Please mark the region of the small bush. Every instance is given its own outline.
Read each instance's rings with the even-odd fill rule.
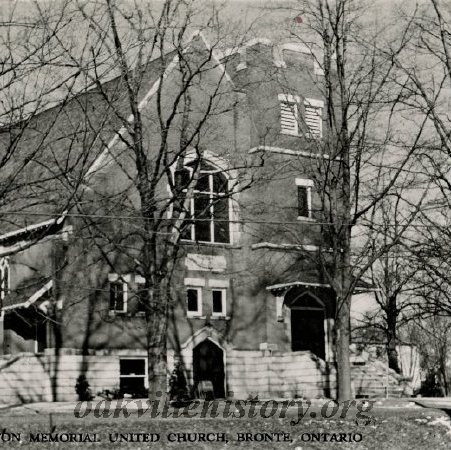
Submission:
[[[93,396],[88,382],[85,375],[81,374],[77,379],[75,389],[78,396],[79,401],[88,401],[93,399]]]
[[[186,401],[190,399],[188,392],[188,388],[186,378],[184,372],[182,363],[179,360],[175,365],[174,369],[171,375],[169,382],[169,392],[170,400],[176,402],[182,402]]]
[[[424,397],[443,397],[444,395],[442,388],[438,380],[439,378],[435,372],[429,372],[424,380],[421,384],[419,394]]]

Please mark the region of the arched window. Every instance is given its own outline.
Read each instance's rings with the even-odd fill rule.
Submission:
[[[230,221],[229,204],[228,179],[220,170],[205,162],[201,162],[197,179],[193,194],[189,201],[189,208],[186,213],[187,219],[182,231],[182,239],[204,242],[230,243],[230,238],[229,219]],[[194,168],[190,165],[186,165],[183,169],[175,172],[175,184],[178,191],[186,193],[194,175]]]

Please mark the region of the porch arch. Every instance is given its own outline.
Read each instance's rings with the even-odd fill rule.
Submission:
[[[330,285],[297,281],[290,283],[274,285],[267,288],[275,298],[277,321],[283,323],[286,337],[290,343],[292,351],[310,351],[318,357],[325,361],[332,362],[334,358],[332,339],[332,332],[334,324],[334,314],[335,302]]]
[[[183,343],[180,349],[180,356],[183,362],[184,367],[186,371],[187,379],[188,383],[192,386],[194,386],[194,349],[206,341],[210,342],[222,351],[224,372],[224,391],[227,396],[227,354],[231,349],[230,345],[226,343],[224,337],[216,330],[210,326],[205,326],[196,332]]]
[[[326,359],[326,340],[327,333],[326,310],[325,303],[315,295],[308,291],[300,292],[295,288],[289,290],[285,295],[285,303],[288,307],[290,311],[290,315],[291,343],[292,351],[310,351],[322,360]]]

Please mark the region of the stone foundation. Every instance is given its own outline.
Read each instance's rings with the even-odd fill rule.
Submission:
[[[83,356],[72,350],[63,350],[59,356],[48,354],[43,355],[25,354],[0,357],[0,402],[7,404],[42,401],[77,401],[75,387],[79,374],[84,373],[94,394],[106,389],[113,390],[119,388],[120,372],[119,361],[121,357],[131,356],[144,357],[143,352],[123,351],[106,354]],[[335,372],[328,374],[326,364],[308,352],[295,352],[290,353],[243,350],[229,350],[226,355],[226,391],[229,397],[244,399],[257,396],[261,399],[266,398],[286,398],[305,397],[310,398],[335,397]],[[174,366],[174,353],[169,351],[168,360],[168,377]],[[192,360],[185,362],[189,381],[191,381]]]
[[[335,370],[327,366],[325,362],[317,358],[311,352],[285,352],[245,351],[233,350],[227,358],[227,381],[229,396],[242,399],[254,396],[261,398],[312,398],[335,397],[336,385]]]

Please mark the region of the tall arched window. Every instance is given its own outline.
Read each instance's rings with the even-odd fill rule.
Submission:
[[[204,242],[230,243],[230,238],[229,219],[230,221],[229,204],[228,179],[222,172],[206,162],[201,162],[198,177],[192,197],[189,201],[189,209],[187,212],[187,220],[182,231],[182,239]],[[194,168],[187,164],[183,169],[175,172],[175,183],[177,188],[186,194],[189,184],[193,178]]]

